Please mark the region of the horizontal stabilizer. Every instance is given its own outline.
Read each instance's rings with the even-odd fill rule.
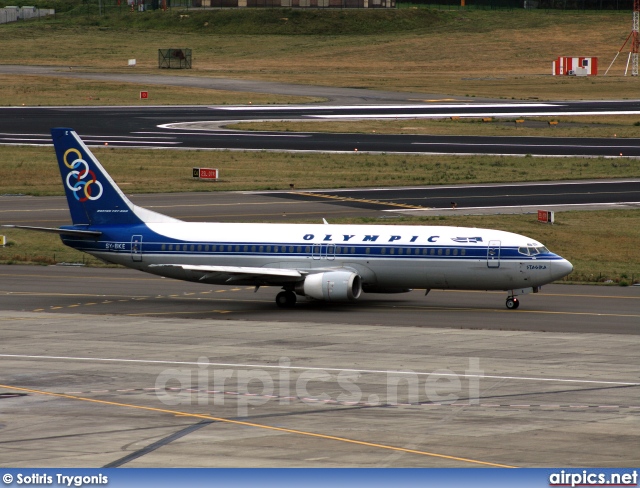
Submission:
[[[99,237],[103,233],[99,231],[80,230],[76,230],[57,228],[37,227],[33,226],[11,225],[2,225],[2,227],[11,228],[15,228],[36,231],[52,233],[64,235],[69,235],[79,237]]]

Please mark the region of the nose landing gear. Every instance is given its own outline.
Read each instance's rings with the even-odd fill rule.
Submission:
[[[519,300],[515,297],[513,296],[509,296],[506,300],[506,305],[507,309],[513,310],[518,308],[520,304]]]

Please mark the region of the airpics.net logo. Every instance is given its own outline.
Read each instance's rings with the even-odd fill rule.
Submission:
[[[638,474],[636,470],[629,472],[612,472],[608,473],[598,472],[591,472],[587,470],[583,470],[579,472],[572,472],[561,470],[560,472],[552,473],[549,477],[549,486],[558,487],[571,487],[598,486],[637,486],[638,482]]]
[[[248,410],[272,402],[284,405],[300,402],[309,405],[328,404],[354,406],[395,406],[425,404],[437,405],[454,404],[463,397],[466,405],[479,404],[480,392],[480,380],[485,374],[480,368],[478,358],[469,358],[468,368],[461,374],[448,369],[438,369],[431,372],[391,371],[326,370],[321,368],[299,368],[292,365],[289,358],[281,357],[276,364],[259,366],[238,365],[234,368],[224,367],[229,365],[211,363],[207,357],[200,357],[197,368],[165,369],[157,376],[154,389],[158,399],[167,406],[188,405],[206,405],[223,406],[229,403],[235,406],[239,417],[248,416]]]

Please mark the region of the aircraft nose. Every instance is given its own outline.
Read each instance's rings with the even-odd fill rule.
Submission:
[[[551,269],[552,275],[552,279],[555,280],[561,279],[569,274],[573,271],[573,266],[567,259],[562,259],[557,261],[553,261],[552,270]]]

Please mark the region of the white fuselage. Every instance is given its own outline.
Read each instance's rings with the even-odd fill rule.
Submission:
[[[166,277],[216,284],[279,284],[276,278],[267,282],[261,277],[244,276],[231,281],[227,275],[197,273],[184,269],[162,265],[208,265],[312,271],[342,269],[352,270],[361,276],[365,291],[397,291],[414,288],[428,289],[435,288],[503,290],[537,287],[564,276],[571,270],[571,264],[559,256],[550,252],[539,243],[527,237],[503,231],[473,228],[433,226],[285,224],[171,223],[149,223],[135,228],[103,228],[104,234],[90,246],[80,244],[88,242],[66,237],[66,243],[108,261]]]

